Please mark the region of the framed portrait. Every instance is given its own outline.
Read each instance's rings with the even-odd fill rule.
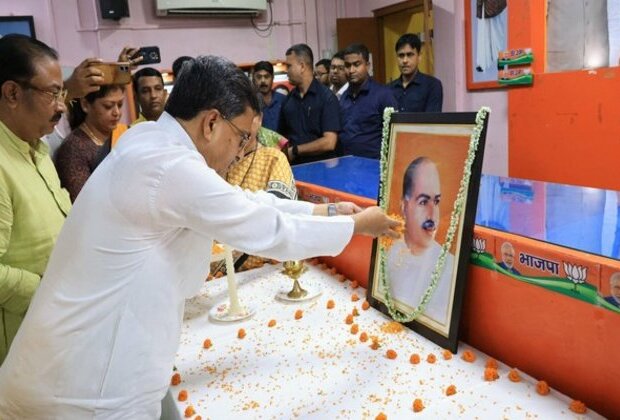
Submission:
[[[508,23],[508,11],[507,0],[465,0],[465,50],[467,86],[468,90],[497,88],[502,87],[497,81],[498,77],[498,70],[497,61],[499,52],[507,49]]]
[[[488,113],[484,109],[477,113],[392,113],[389,122],[389,130],[384,130],[385,136],[381,167],[380,206],[391,216],[403,221],[404,231],[399,239],[380,238],[374,241],[367,298],[371,305],[448,350],[456,352],[458,340],[458,329],[468,264],[472,247],[473,229],[481,172]]]
[[[32,38],[36,38],[33,16],[0,16],[0,36],[2,36],[14,33],[15,34],[20,34],[29,36]]]

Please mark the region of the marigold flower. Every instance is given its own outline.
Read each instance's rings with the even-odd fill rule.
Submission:
[[[174,386],[179,385],[181,382],[181,377],[179,373],[174,373],[172,376],[171,381],[171,385]]]
[[[379,349],[381,345],[380,344],[378,337],[374,336],[371,337],[372,343],[370,346],[371,349],[375,350]]]
[[[548,395],[550,393],[550,389],[548,384],[543,380],[541,380],[537,382],[536,387],[536,391],[539,395],[544,396]]]
[[[368,301],[364,301],[361,306],[363,310],[368,310],[370,306],[369,302]]]
[[[419,364],[420,362],[420,356],[417,354],[412,354],[410,357],[410,363],[413,364]]]
[[[432,353],[427,356],[427,362],[431,364],[434,364],[436,361],[436,356]]]
[[[493,358],[488,358],[486,362],[485,367],[488,368],[498,369],[498,361]]]
[[[584,414],[588,411],[586,405],[582,402],[578,400],[572,400],[569,406],[569,409],[575,413],[580,414]]]
[[[446,395],[449,396],[454,395],[456,392],[456,387],[454,385],[450,385],[446,390]]]
[[[509,380],[513,382],[521,382],[521,377],[517,369],[510,369],[510,371],[508,375]]]
[[[268,323],[268,325],[267,323],[268,327],[274,327],[276,325],[276,321],[275,319],[271,319]]]
[[[246,335],[246,331],[242,328],[238,330],[238,332],[237,336],[239,339],[243,339]]]
[[[183,389],[183,390],[180,391],[178,395],[178,401],[180,401],[182,402],[187,400],[188,396],[188,395],[187,391]]]
[[[484,373],[484,380],[487,381],[494,381],[499,378],[498,374],[497,369],[490,367],[486,367]]]
[[[363,332],[361,333],[359,338],[361,342],[366,342],[368,340],[368,336],[366,332]]]
[[[452,359],[453,355],[451,351],[447,350],[443,350],[442,354],[444,359],[444,360],[448,360]]]
[[[389,359],[393,360],[397,358],[397,352],[391,349],[388,349],[386,353],[386,357]]]
[[[326,308],[328,309],[332,309],[335,307],[335,303],[334,300],[331,299],[327,301]]]
[[[417,413],[418,412],[422,411],[425,408],[421,399],[415,399],[413,403],[413,411]]]
[[[354,324],[352,325],[350,330],[351,334],[357,334],[359,330],[359,328],[358,324]]]
[[[353,293],[351,296],[351,301],[354,302],[359,301],[360,298],[359,297],[356,293]]]
[[[348,314],[346,318],[345,319],[345,323],[349,325],[352,324],[353,324],[353,316],[352,314]]]
[[[191,417],[195,414],[195,410],[194,410],[193,406],[189,405],[185,410],[184,414],[186,418],[190,418]]]
[[[375,420],[387,420],[387,415],[386,415],[382,412],[380,412],[375,418]]]
[[[463,352],[462,359],[467,362],[472,363],[476,360],[476,355],[470,350],[466,350]]]
[[[303,316],[303,311],[301,309],[297,309],[299,310],[296,310],[294,318],[297,320],[301,319]]]
[[[205,339],[203,343],[203,347],[204,349],[208,349],[212,347],[212,342],[209,338]]]

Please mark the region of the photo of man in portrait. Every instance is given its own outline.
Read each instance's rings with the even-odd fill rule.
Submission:
[[[498,262],[498,266],[516,275],[520,275],[520,272],[514,268],[515,249],[512,244],[508,242],[504,242],[501,247],[501,255],[502,261]]]
[[[611,275],[609,282],[610,282],[610,296],[606,297],[605,296],[605,300],[612,305],[616,307],[620,308],[620,272],[616,272]]]
[[[415,159],[408,165],[404,173],[401,203],[401,212],[405,222],[404,238],[393,243],[387,254],[387,274],[390,280],[392,296],[395,300],[412,308],[418,307],[426,290],[431,282],[431,276],[441,251],[441,245],[435,240],[440,218],[441,188],[439,172],[436,164],[430,158],[422,156]],[[448,253],[437,287],[423,315],[445,326],[449,321],[449,316],[454,265],[454,254]]]

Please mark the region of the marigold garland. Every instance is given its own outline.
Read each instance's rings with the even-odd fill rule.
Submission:
[[[447,256],[453,242],[460,217],[464,210],[471,173],[471,168],[476,155],[480,137],[484,127],[484,123],[491,110],[487,107],[481,107],[475,118],[475,124],[470,137],[468,152],[464,165],[463,175],[451,215],[446,237],[439,256],[432,273],[430,283],[423,295],[419,304],[408,316],[397,310],[391,295],[390,282],[386,273],[386,247],[379,246],[379,281],[384,293],[384,301],[391,317],[398,322],[406,323],[411,322],[424,312],[428,303],[437,287],[439,278],[443,270]],[[394,108],[389,107],[384,109],[383,119],[380,178],[380,200],[383,210],[387,212],[388,199],[387,194],[387,180],[390,121]]]

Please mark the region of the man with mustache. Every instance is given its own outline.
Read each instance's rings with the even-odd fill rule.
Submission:
[[[167,97],[167,92],[164,87],[164,83],[162,75],[158,70],[150,67],[146,67],[136,72],[133,76],[133,84],[137,100],[140,107],[140,115],[132,124],[132,126],[145,121],[156,121],[163,112]]]
[[[395,46],[399,69],[401,73],[400,77],[389,84],[398,103],[398,110],[404,112],[442,112],[443,93],[441,81],[434,77],[420,72],[418,67],[421,56],[421,52],[422,44],[418,36],[414,34],[408,33],[400,37]]]
[[[50,158],[48,145],[39,139],[53,131],[62,114],[66,109],[64,101],[67,93],[63,86],[63,80],[57,53],[42,42],[20,35],[9,35],[0,38],[0,318],[0,364],[5,357],[44,272],[54,244],[71,206],[68,193],[62,188],[55,168]]]
[[[418,157],[409,164],[404,175],[401,209],[405,222],[405,238],[395,242],[388,252],[387,259],[387,274],[391,285],[393,298],[412,309],[418,307],[426,290],[431,283],[431,276],[441,251],[441,246],[436,242],[435,238],[439,223],[440,214],[441,190],[439,174],[436,164],[427,157]],[[445,326],[448,319],[454,263],[454,256],[448,252],[443,271],[439,278],[437,287],[424,312],[425,316]]]
[[[286,96],[272,89],[274,77],[274,69],[272,64],[267,61],[259,61],[254,66],[252,76],[253,83],[257,91],[263,115],[262,126],[263,127],[273,131],[277,131],[280,121],[281,108]]]

